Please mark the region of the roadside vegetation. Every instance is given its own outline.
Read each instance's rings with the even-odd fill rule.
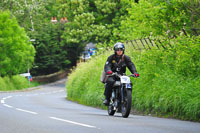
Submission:
[[[21,90],[25,90],[25,88],[29,88],[34,87],[39,85],[39,83],[35,82],[29,82],[27,78],[17,75],[11,77],[5,76],[7,77],[0,77],[0,91],[6,91]]]
[[[164,117],[168,117],[177,118],[185,120],[189,120],[200,121],[199,117],[200,113],[200,74],[200,66],[199,61],[200,57],[199,53],[200,45],[200,38],[198,37],[194,39],[188,38],[183,38],[179,38],[174,40],[173,48],[168,47],[168,50],[160,50],[154,49],[147,51],[135,51],[131,45],[126,45],[126,54],[129,55],[135,64],[137,69],[140,74],[140,77],[136,79],[132,79],[133,85],[133,94],[132,92],[133,99],[132,104],[133,108],[145,114],[151,114]],[[111,50],[97,56],[93,58],[89,61],[85,63],[80,63],[73,71],[69,76],[66,86],[67,90],[67,98],[74,101],[84,104],[97,107],[106,108],[102,103],[104,89],[104,85],[100,81],[100,76],[107,58],[107,57],[114,52]],[[131,72],[127,72],[128,75]]]
[[[104,99],[103,93],[104,91],[104,86],[100,81],[100,77],[102,70],[103,72],[104,64],[107,58],[112,52],[113,51],[109,51],[103,53],[98,56],[96,56],[90,60],[84,63],[84,62],[81,63],[77,65],[77,66],[68,77],[66,86],[67,90],[67,98],[71,100],[76,101],[83,104],[90,105],[97,107],[103,107],[102,103],[102,99]]]
[[[0,76],[9,76],[18,74],[25,71],[30,68],[34,60],[35,50],[33,46],[30,42],[28,37],[25,32],[24,29],[19,26],[17,21],[15,17],[11,15],[9,11],[3,12],[0,9]]]
[[[174,0],[170,1],[160,1],[140,0],[139,3],[130,2],[132,8],[128,8],[128,16],[122,20],[118,32],[122,42],[129,40],[139,39],[145,37],[149,37],[152,39],[158,38],[162,40],[162,44],[168,48],[166,49],[156,49],[137,51],[130,45],[126,46],[126,54],[129,55],[135,64],[140,75],[140,78],[132,79],[133,83],[133,100],[132,105],[134,109],[145,114],[153,114],[157,116],[176,118],[187,120],[200,121],[200,62],[200,37],[195,33],[200,26],[199,24],[200,20],[198,16],[200,11],[197,7],[200,3],[197,1],[191,1],[187,0],[181,1]],[[83,104],[105,108],[102,104],[104,85],[99,80],[105,63],[107,58],[112,52],[105,52],[93,58],[89,61],[78,65],[73,71],[69,77],[66,85],[68,98]],[[115,43],[108,43],[107,46],[111,46]],[[170,44],[173,47],[169,47]],[[186,35],[184,32],[185,29]]]

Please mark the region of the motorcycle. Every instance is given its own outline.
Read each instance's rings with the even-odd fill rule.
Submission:
[[[114,84],[112,88],[112,94],[110,100],[110,102],[108,106],[108,114],[111,116],[113,116],[115,113],[117,111],[122,113],[122,117],[127,118],[129,116],[131,108],[132,102],[132,83],[130,79],[130,77],[135,77],[135,75],[133,74],[127,76],[124,74],[125,75],[121,75],[117,73],[113,73],[113,74],[109,76],[115,76],[116,79],[117,79]]]

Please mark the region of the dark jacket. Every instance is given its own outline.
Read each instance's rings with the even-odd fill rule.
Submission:
[[[128,68],[132,74],[136,72],[137,72],[134,64],[131,60],[129,56],[125,55],[123,55],[119,57],[118,57],[114,54],[110,56],[109,56],[105,64],[104,68],[105,72],[107,72],[111,70],[111,71],[120,73],[121,74],[125,73],[126,71],[126,67],[128,67]]]

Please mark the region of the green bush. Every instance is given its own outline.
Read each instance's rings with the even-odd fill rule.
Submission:
[[[199,26],[200,18],[198,14],[200,14],[199,6],[199,2],[195,0],[172,0],[168,1],[164,0],[140,0],[139,3],[131,2],[130,1],[131,6],[132,7],[128,9],[129,15],[129,17],[126,17],[125,20],[122,20],[120,28],[121,30],[119,33],[120,37],[126,40],[129,39],[133,39],[137,38],[146,37],[150,35],[151,33],[153,37],[162,36],[166,36],[166,33],[168,33],[168,36],[172,36],[180,34],[180,30],[182,29],[184,24],[186,24],[185,27],[187,34],[194,34],[194,32],[190,29],[199,29],[200,27]]]
[[[16,90],[20,90],[36,86],[40,85],[36,82],[29,82],[27,78],[17,75],[15,75],[11,77],[7,76],[8,77],[0,77],[0,91],[9,91]]]
[[[35,50],[33,46],[31,44],[29,40],[29,38],[26,34],[24,29],[20,27],[16,19],[10,12],[6,11],[4,12],[0,10],[0,45],[1,43],[0,50],[0,75],[3,76],[9,76],[25,72],[29,67],[30,69],[34,60]]]
[[[105,61],[109,55],[110,54],[112,53],[109,52],[102,54],[93,58],[89,61],[85,63],[82,63],[78,64],[77,68],[68,76],[68,80],[66,85],[67,89],[67,98],[78,102],[84,104],[96,106],[102,106],[102,99],[104,98],[103,94],[104,90],[104,86],[100,81],[100,76],[102,71],[104,67]]]
[[[136,87],[133,92],[133,104],[135,108],[141,111],[152,112],[158,114],[165,114],[175,117],[191,120],[199,120],[200,110],[200,101],[196,100],[200,98],[200,75],[199,77],[200,69],[199,71],[200,66],[199,59],[200,59],[199,50],[200,48],[199,37],[194,38],[186,37],[181,37],[174,41],[173,47],[165,50],[157,50],[155,49],[141,53],[140,58],[136,58],[136,63],[140,69],[141,74],[140,79],[135,82]],[[131,54],[134,56],[134,53]]]
[[[29,84],[28,82],[29,82],[26,78],[16,75],[14,76],[12,76],[11,79],[13,84],[15,88],[15,89],[19,90],[23,88],[27,88],[31,86]]]
[[[12,81],[9,76],[7,76],[3,78],[4,82],[5,82],[6,86],[5,90],[14,90],[14,86],[12,82]]]
[[[0,90],[5,90],[7,87],[5,82],[3,78],[1,76],[0,79]]]

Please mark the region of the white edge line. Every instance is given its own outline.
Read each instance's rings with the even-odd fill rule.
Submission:
[[[14,107],[6,104],[2,104],[5,106],[9,108],[13,108]]]
[[[2,100],[5,100],[12,97],[13,96],[9,96],[2,98]]]
[[[6,102],[3,100],[1,100],[1,103],[4,104]]]
[[[9,96],[6,98],[11,98],[13,96]]]
[[[73,124],[82,126],[92,128],[97,128],[94,126],[89,125],[76,122],[68,120],[58,118],[54,117],[48,117],[55,120],[56,120],[65,122]]]
[[[33,114],[38,114],[38,113],[26,110],[18,108],[16,108],[16,110],[28,113]]]

